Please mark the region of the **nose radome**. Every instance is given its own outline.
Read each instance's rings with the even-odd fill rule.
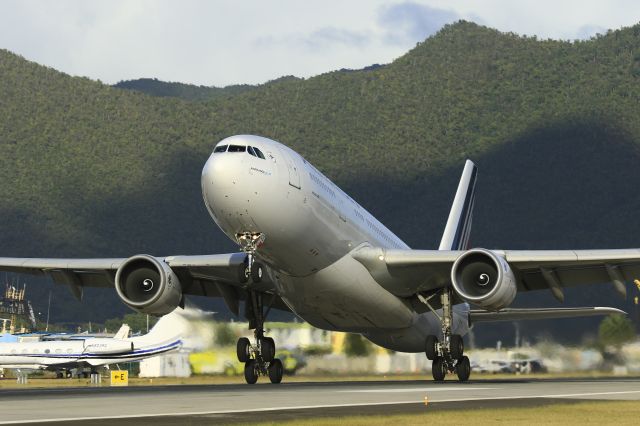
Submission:
[[[224,155],[217,155],[213,154],[206,162],[202,172],[202,183],[203,187],[223,188],[227,188],[234,184],[234,179],[237,179],[237,175],[239,171],[239,166],[236,162]]]

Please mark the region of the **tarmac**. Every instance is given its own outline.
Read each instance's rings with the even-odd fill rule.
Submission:
[[[280,421],[300,418],[365,414],[395,414],[418,413],[436,410],[523,406],[541,406],[552,403],[591,400],[640,400],[640,379],[620,378],[600,379],[546,379],[474,380],[464,383],[453,381],[435,383],[430,381],[334,382],[284,383],[273,385],[266,383],[254,385],[189,385],[126,387],[25,389],[0,390],[0,424],[25,423],[50,423],[58,425],[103,425],[134,421],[136,425],[209,424],[229,424],[241,422]]]

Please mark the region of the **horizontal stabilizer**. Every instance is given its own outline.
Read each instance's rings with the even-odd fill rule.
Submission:
[[[501,321],[534,320],[549,319],[566,318],[618,314],[627,314],[623,311],[615,308],[607,307],[578,307],[576,308],[545,308],[523,309],[511,308],[513,309],[505,309],[495,312],[480,310],[470,310],[469,315],[470,323],[482,322]]]

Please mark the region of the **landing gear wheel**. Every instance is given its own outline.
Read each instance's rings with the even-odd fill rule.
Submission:
[[[248,362],[250,358],[250,342],[248,338],[243,337],[238,339],[237,344],[237,357],[240,362]]]
[[[428,335],[426,339],[425,351],[427,359],[432,360],[436,359],[437,355],[438,357],[437,350],[437,346],[438,340],[436,336],[432,335]]]
[[[274,360],[275,356],[275,343],[273,339],[269,337],[264,337],[261,341],[261,353],[262,357],[265,362],[270,362]]]
[[[432,364],[432,373],[434,380],[439,382],[444,380],[446,373],[446,365],[443,357],[437,357]]]
[[[65,370],[65,377],[68,378],[72,378],[72,372],[67,370],[66,372]]]
[[[256,361],[252,359],[251,359],[245,363],[244,372],[245,379],[248,384],[254,384],[257,382],[258,378],[258,374],[256,370]]]
[[[464,345],[463,340],[461,336],[457,334],[453,334],[450,338],[450,353],[451,357],[455,360],[461,360],[463,356],[464,349]]]
[[[64,376],[63,372],[57,371],[56,374],[56,378],[58,379],[62,379]]]
[[[251,278],[253,283],[258,283],[262,281],[263,273],[264,275],[264,268],[262,264],[258,262],[253,262],[251,266],[250,271]]]
[[[268,368],[268,372],[271,383],[275,384],[279,384],[282,380],[283,374],[283,367],[282,362],[278,359],[274,359],[270,364]]]
[[[463,356],[457,363],[455,369],[456,369],[456,373],[460,382],[464,382],[468,380],[471,372],[470,362],[468,356]]]

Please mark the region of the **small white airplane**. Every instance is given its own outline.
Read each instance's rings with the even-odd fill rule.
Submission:
[[[275,358],[275,342],[264,334],[264,321],[271,308],[291,311],[310,324],[323,329],[359,333],[380,346],[401,352],[424,352],[433,363],[433,378],[440,382],[448,372],[455,372],[461,381],[469,380],[470,360],[465,356],[462,337],[475,322],[600,315],[623,312],[613,308],[510,309],[517,292],[547,289],[562,302],[566,286],[609,283],[624,296],[626,282],[640,275],[640,250],[563,250],[527,251],[491,250],[468,247],[477,174],[475,165],[467,160],[438,250],[413,250],[296,152],[275,141],[253,135],[237,135],[218,142],[202,171],[201,186],[205,205],[218,227],[241,248],[237,253],[207,255],[156,257],[144,254],[112,259],[0,258],[0,270],[45,275],[69,287],[74,295],[81,299],[84,287],[114,287],[124,303],[139,312],[162,316],[184,303],[184,295],[222,297],[231,311],[238,315],[241,300],[245,302],[245,315],[255,333],[254,343],[243,337],[237,344],[238,359],[245,363],[245,380],[254,384],[260,375],[268,375],[273,384],[282,380],[282,363]],[[481,309],[471,310],[469,303]]]
[[[139,361],[146,358],[177,350],[182,346],[182,335],[184,331],[172,313],[160,319],[156,325],[145,335],[129,337],[130,328],[125,323],[113,337],[89,337],[83,338],[76,334],[70,338],[59,337],[49,341],[46,335],[44,340],[34,341],[19,341],[17,336],[14,342],[0,342],[0,368],[24,371],[37,370],[44,370],[55,371],[58,378],[70,377],[74,371],[79,377],[87,377],[99,367],[128,362]]]

